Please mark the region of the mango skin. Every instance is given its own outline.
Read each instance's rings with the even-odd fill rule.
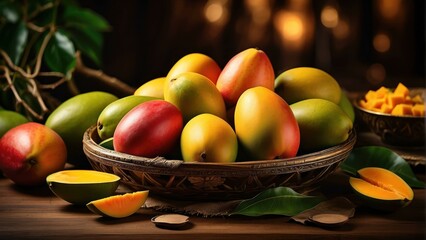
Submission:
[[[225,101],[227,108],[233,107],[237,103],[238,99],[244,91],[250,88],[258,86],[262,86],[271,90],[274,90],[274,83],[275,75],[273,67],[266,53],[261,50],[253,48],[249,48],[237,54],[228,61],[220,74],[216,84],[217,88],[221,93]]]
[[[296,67],[283,72],[275,80],[275,92],[283,98],[290,105],[299,101],[312,98],[319,98],[331,101],[337,104],[339,103],[341,95],[341,89],[338,83],[331,75],[320,69],[309,67]]]
[[[26,117],[19,113],[14,111],[6,110],[0,110],[0,138],[9,130],[12,128],[24,123],[26,123],[29,121]]]
[[[83,151],[82,140],[84,132],[91,126],[95,125],[100,114],[107,105],[118,99],[115,95],[106,92],[98,91],[89,92],[80,94],[68,99],[60,105],[50,114],[45,123],[45,125],[58,133],[64,141],[68,150],[68,162],[75,165],[79,165],[83,166],[88,165],[88,161],[87,161]]]
[[[336,104],[330,101],[322,99],[306,99],[290,105],[295,117],[297,120],[300,131],[300,150],[305,153],[321,150],[344,142],[349,136],[350,132],[353,128],[353,124],[351,120],[343,110]]]
[[[344,91],[341,91],[341,98],[338,104],[341,109],[346,113],[353,123],[354,123],[355,119],[355,113],[354,108],[347,95]]]
[[[296,156],[300,142],[300,137],[299,128],[295,117],[288,104],[279,96],[271,90],[264,87],[255,87],[247,90],[242,94],[237,103],[235,109],[235,114],[234,118],[235,130],[242,150],[250,160],[266,160],[278,158],[288,158]]]
[[[181,150],[184,162],[213,162],[226,163],[235,162],[238,151],[238,143],[236,134],[230,125],[224,120],[212,114],[204,113],[192,118],[184,127],[181,136]]]
[[[164,83],[166,79],[166,77],[160,77],[148,81],[135,90],[134,95],[141,96],[146,96],[158,98],[160,99],[164,99]]]
[[[123,116],[133,108],[139,104],[148,101],[158,99],[154,97],[141,96],[137,96],[131,95],[117,100],[111,103],[104,108],[100,114],[97,121],[97,130],[99,137],[103,140],[113,137],[114,132],[116,127]]]
[[[198,73],[208,78],[212,83],[216,84],[218,78],[220,73],[221,73],[221,69],[215,60],[208,56],[204,54],[200,53],[191,53],[184,56],[175,63],[169,71],[166,77],[167,81],[175,77],[179,74],[186,72],[193,72]]]
[[[159,156],[165,156],[171,153],[176,145],[178,144],[180,135],[183,127],[183,119],[182,114],[178,108],[172,104],[164,100],[152,100],[138,105],[128,112],[121,120],[117,126],[113,136],[113,144],[115,151],[145,157],[151,158]]]
[[[182,113],[185,122],[188,122],[192,118],[199,114],[206,113],[210,113],[226,120],[226,109],[224,101],[220,93],[214,84],[206,77],[200,74],[191,72],[186,72],[176,75],[174,78],[166,80],[164,90],[164,100],[165,100],[175,105]]]

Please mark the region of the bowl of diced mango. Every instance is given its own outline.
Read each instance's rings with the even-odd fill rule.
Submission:
[[[398,146],[424,146],[425,142],[425,104],[426,88],[408,88],[403,83],[399,83],[395,88],[388,88],[383,86],[375,90],[370,90],[362,95],[353,102],[354,106],[361,121],[367,125],[369,129],[380,137],[383,143]]]

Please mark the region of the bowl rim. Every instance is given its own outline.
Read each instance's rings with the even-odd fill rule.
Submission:
[[[243,161],[228,163],[198,162],[184,162],[183,160],[167,159],[161,157],[147,158],[119,152],[102,147],[92,139],[92,134],[97,134],[95,125],[88,128],[83,135],[83,149],[87,155],[88,153],[97,155],[106,161],[113,162],[120,165],[125,164],[131,164],[136,167],[145,168],[154,168],[173,169],[178,168],[197,169],[205,167],[207,169],[213,168],[216,170],[220,169],[224,171],[231,171],[248,169],[255,170],[259,170],[267,168],[271,168],[284,167],[288,168],[295,167],[299,168],[305,165],[309,165],[318,164],[318,167],[324,167],[320,162],[328,161],[337,155],[347,153],[347,154],[351,151],[355,144],[357,137],[355,129],[352,129],[347,139],[343,142],[337,145],[318,151],[301,155],[295,157],[282,159]],[[333,163],[339,160],[332,159]]]
[[[406,119],[425,119],[426,117],[426,116],[420,116],[400,115],[394,115],[387,113],[383,113],[366,109],[362,107],[359,105],[359,101],[365,99],[365,94],[369,91],[358,92],[358,96],[353,99],[352,104],[355,108],[359,110],[373,115],[389,117],[395,118]],[[412,88],[413,91],[421,91],[425,92],[426,90],[426,88]]]

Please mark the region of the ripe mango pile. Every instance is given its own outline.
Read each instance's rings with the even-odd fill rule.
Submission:
[[[327,73],[319,69],[307,67],[293,68],[282,73],[276,77],[271,63],[266,53],[260,49],[249,48],[233,56],[222,70],[212,57],[199,53],[192,53],[184,56],[175,63],[166,76],[155,78],[141,85],[132,95],[116,100],[103,109],[97,121],[97,133],[104,142],[110,140],[115,151],[146,157],[162,156],[167,158],[180,159],[189,162],[221,162],[226,163],[238,161],[281,159],[319,150],[339,144],[346,140],[352,130],[354,118],[354,112],[351,104],[335,79]]]
[[[387,88],[383,86],[376,90],[371,90],[366,93],[363,99],[359,102],[360,106],[368,110],[394,115],[404,116],[425,116],[424,102],[420,94],[416,94],[411,97],[410,90],[403,84],[400,82],[394,90]]]

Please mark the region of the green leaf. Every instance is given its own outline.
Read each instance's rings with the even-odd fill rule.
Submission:
[[[319,203],[325,199],[317,196],[309,196],[300,194],[296,192],[292,189],[287,187],[277,187],[275,188],[268,189],[260,193],[254,197],[250,199],[241,201],[239,204],[231,214],[232,215],[237,215],[235,214],[250,216],[274,215],[278,215],[293,216],[298,214],[301,212],[311,208],[315,206]]]
[[[67,35],[71,39],[75,45],[77,49],[81,50],[81,52],[92,60],[97,66],[101,66],[101,52],[103,43],[103,39],[101,33],[96,31],[91,30],[86,27],[79,28],[75,28],[61,29],[63,33]]]
[[[54,71],[60,72],[66,74],[75,67],[76,62],[75,55],[75,49],[73,44],[69,38],[59,30],[54,33],[54,34],[50,40],[46,48],[44,56],[47,65]]]
[[[3,28],[0,29],[0,35],[4,37],[0,37],[0,48],[4,50],[9,56],[15,65],[19,65],[19,61],[21,58],[23,52],[27,43],[28,35],[28,30],[25,25],[24,21],[20,21],[16,23],[6,23]]]
[[[62,19],[67,27],[68,26],[73,25],[78,27],[85,26],[93,30],[100,31],[106,31],[110,29],[110,25],[103,17],[92,10],[69,5],[65,9],[63,14]]]
[[[345,172],[354,176],[358,176],[357,171],[363,168],[368,167],[378,167],[387,169],[394,172],[403,179],[412,187],[423,188],[426,186],[424,182],[418,180],[415,175],[410,166],[405,160],[396,153],[389,149],[385,147],[375,146],[367,146],[363,147],[354,148],[348,157],[345,161],[341,163],[340,168]]]
[[[0,3],[0,19],[3,18],[7,21],[5,22],[15,23],[19,20],[21,13],[20,15],[20,11],[19,4],[15,1],[3,1],[1,2]]]

